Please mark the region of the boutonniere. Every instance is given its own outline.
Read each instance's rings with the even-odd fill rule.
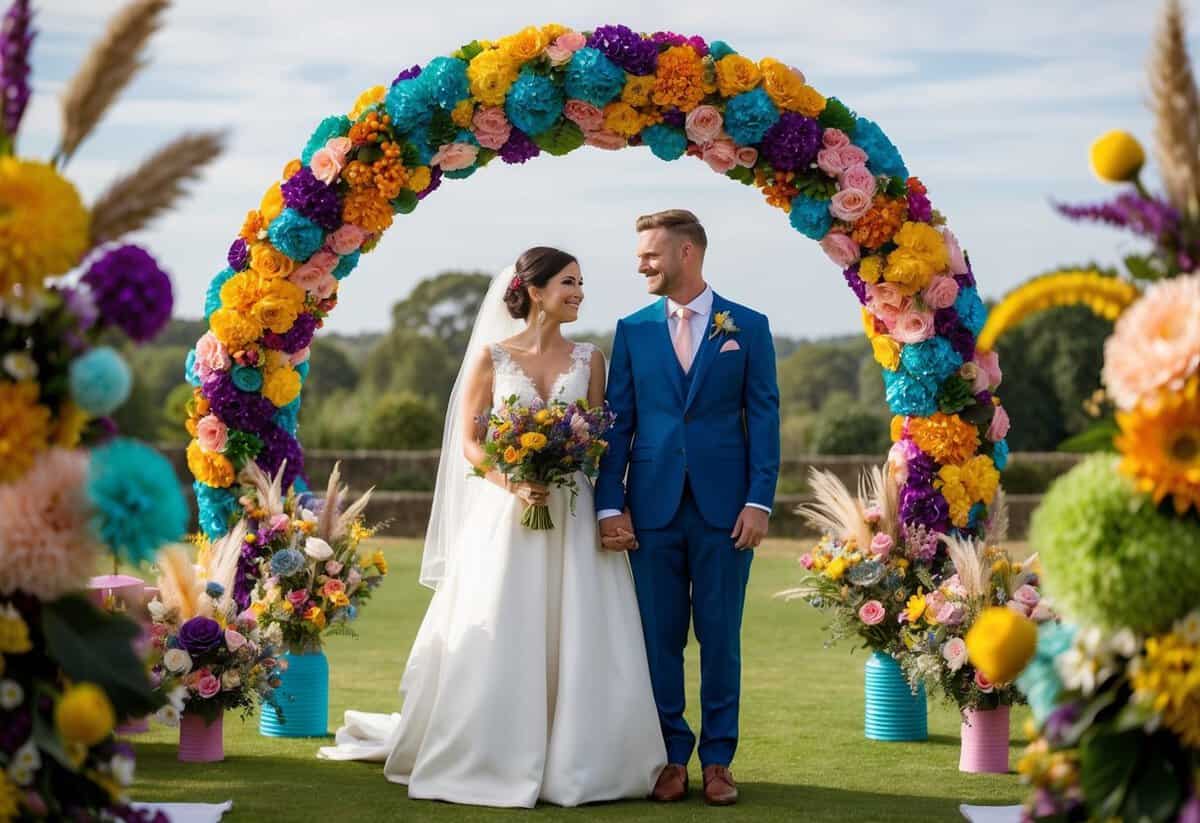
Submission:
[[[709,336],[710,340],[720,335],[729,335],[736,334],[740,330],[734,322],[730,311],[723,311],[715,314]]]

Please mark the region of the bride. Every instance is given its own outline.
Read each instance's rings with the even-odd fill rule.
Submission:
[[[471,467],[482,464],[487,410],[515,394],[524,405],[584,399],[593,407],[604,401],[604,357],[594,346],[565,340],[560,326],[578,319],[584,281],[575,257],[554,248],[534,247],[493,281],[479,314],[449,407],[436,491],[421,570],[421,583],[435,590],[399,685],[404,698],[401,713],[389,715],[347,711],[334,745],[320,750],[323,758],[383,760],[386,779],[407,785],[409,797],[491,806],[532,807],[539,800],[564,806],[615,799],[648,797],[667,760],[650,681],[633,581],[626,555],[601,550],[591,487],[581,475],[575,514],[570,514],[568,491],[532,483],[510,483],[495,471],[482,478],[469,477]],[[520,524],[525,505],[548,504],[556,529],[534,532]]]

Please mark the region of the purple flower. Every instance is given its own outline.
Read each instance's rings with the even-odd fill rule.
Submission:
[[[230,372],[216,372],[203,384],[202,391],[217,416],[230,427],[258,434],[271,425],[271,420],[275,412],[274,404],[261,394],[240,391],[233,383]]]
[[[816,120],[794,112],[784,112],[776,123],[769,128],[763,138],[761,146],[763,154],[775,169],[785,171],[799,171],[807,169],[815,161],[822,144],[823,128]]]
[[[231,269],[236,272],[244,271],[247,268],[249,260],[249,251],[247,243],[243,238],[239,237],[230,246],[227,256],[227,261]]]
[[[1200,823],[1200,794],[1194,793],[1188,801],[1181,809],[1176,823]],[[1200,792],[1200,789],[1195,790]]]
[[[946,532],[950,525],[948,504],[944,497],[931,487],[910,485],[901,490],[900,511],[902,520],[906,523],[921,525],[931,530]]]
[[[910,191],[907,198],[908,204],[908,219],[912,221],[929,223],[932,218],[932,205],[926,194],[914,191]]]
[[[178,635],[179,646],[193,656],[201,655],[214,649],[223,642],[224,634],[219,624],[214,620],[200,616],[189,619],[181,626]]]
[[[265,472],[273,476],[277,473],[286,459],[286,465],[282,479],[282,488],[286,490],[290,488],[297,477],[303,473],[304,465],[303,453],[298,441],[279,426],[271,424],[262,432],[263,448],[256,460]]]
[[[282,351],[291,354],[297,353],[310,344],[317,328],[319,321],[315,315],[308,313],[301,313],[288,331],[283,334],[279,334],[268,331],[263,338],[264,345],[269,348]]]
[[[854,293],[861,304],[865,305],[869,302],[867,297],[866,288],[866,283],[861,278],[858,272],[859,270],[858,263],[844,270],[843,275],[849,286]]]
[[[525,133],[514,127],[511,132],[509,138],[500,150],[500,156],[505,163],[512,164],[520,164],[539,155],[541,150]]]
[[[1095,204],[1074,205],[1055,203],[1054,208],[1070,220],[1097,222],[1131,230],[1135,234],[1160,239],[1178,233],[1181,223],[1181,216],[1175,208],[1165,201],[1155,198],[1147,198],[1133,192],[1124,192],[1111,201]]]
[[[1046,718],[1043,729],[1046,738],[1054,745],[1064,741],[1066,733],[1079,717],[1079,705],[1072,703],[1066,703],[1055,708]]]
[[[409,68],[402,70],[393,81],[391,85],[395,85],[401,81],[418,77],[421,73],[422,69],[419,64],[415,64]]]
[[[970,264],[968,260],[968,273],[961,275],[955,275],[955,281],[957,282],[961,289],[975,287],[976,283],[973,273],[970,269]]]
[[[153,338],[169,321],[173,302],[172,287],[169,277],[158,265],[154,258],[138,246],[123,245],[109,251],[93,263],[81,280],[89,286],[102,320],[106,323],[117,326],[134,341],[144,343]]]
[[[935,329],[937,334],[947,339],[964,362],[972,360],[975,354],[976,343],[974,335],[963,324],[956,310],[952,308],[939,309],[935,314]]]
[[[657,65],[658,44],[650,40],[645,40],[637,33],[623,25],[610,25],[596,28],[589,38],[587,45],[598,50],[619,66],[631,74],[644,76],[654,73]]]
[[[342,225],[341,208],[336,189],[316,179],[310,167],[304,166],[289,179],[281,184],[281,190],[285,204],[327,231],[334,231]]]
[[[14,0],[0,25],[0,105],[3,110],[3,129],[10,139],[16,135],[25,109],[31,94],[29,79],[30,69],[28,58],[32,41],[35,33],[31,26],[32,16],[28,0]]]
[[[686,37],[672,32],[665,32],[659,31],[650,36],[650,41],[660,46],[676,46],[687,45],[692,47],[701,58],[709,55],[709,47],[703,38],[699,36]]]

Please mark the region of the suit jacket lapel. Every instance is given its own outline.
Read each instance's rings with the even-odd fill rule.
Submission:
[[[657,343],[660,347],[660,355],[657,359],[663,368],[667,380],[673,387],[677,398],[681,401],[684,395],[683,386],[683,375],[675,352],[668,321],[666,298],[663,298],[651,307],[655,314],[655,321],[652,326]]]
[[[722,337],[711,338],[711,332],[712,320],[718,312],[726,310],[726,302],[714,292],[712,308],[709,317],[709,321],[704,331],[704,336],[694,364],[690,387],[684,406],[685,412],[689,410],[714,359],[722,343]]]

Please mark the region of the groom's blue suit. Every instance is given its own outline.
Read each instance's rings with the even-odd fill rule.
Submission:
[[[766,317],[714,294],[708,326],[689,372],[685,374],[673,348],[665,298],[617,323],[606,398],[617,416],[596,486],[597,511],[630,509],[640,548],[630,554],[653,685],[670,763],[687,764],[695,747],[695,737],[683,717],[685,704],[683,654],[691,621],[700,644],[702,728],[698,754],[703,765],[729,765],[736,749],[740,690],[740,630],[745,591],[753,550],[736,551],[731,533],[745,505],[771,510],[780,463],[779,406],[774,346]],[[714,315],[728,311],[739,331],[710,336]]]

